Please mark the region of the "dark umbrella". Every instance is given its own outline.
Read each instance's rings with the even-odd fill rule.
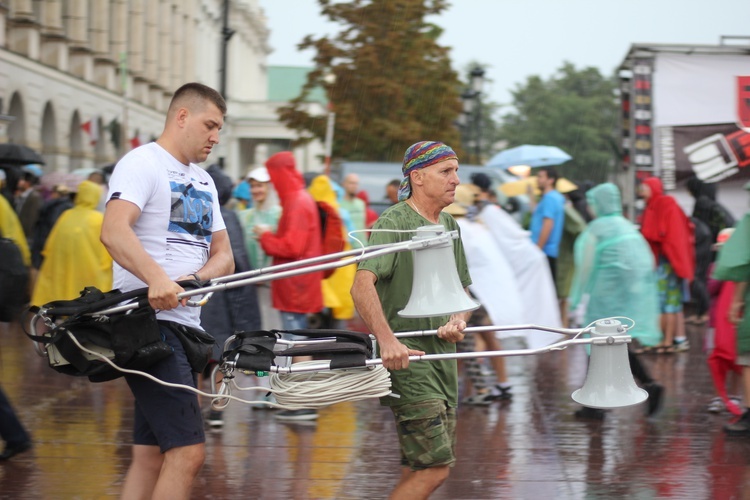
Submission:
[[[44,164],[45,162],[41,155],[32,149],[23,145],[11,143],[4,144],[0,144],[0,164],[11,165]]]

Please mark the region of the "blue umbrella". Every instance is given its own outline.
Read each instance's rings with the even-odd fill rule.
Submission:
[[[487,164],[488,167],[492,167],[506,169],[513,166],[522,165],[526,165],[532,167],[536,167],[558,165],[572,159],[572,157],[559,148],[554,146],[538,145],[522,145],[502,151],[491,158]]]

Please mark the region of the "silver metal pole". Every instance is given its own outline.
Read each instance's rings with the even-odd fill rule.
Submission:
[[[530,330],[537,330],[551,332],[566,335],[575,335],[583,333],[587,333],[593,331],[592,327],[581,329],[571,329],[557,328],[528,324],[521,325],[489,326],[471,327],[464,329],[463,333],[475,333],[501,331]],[[438,330],[418,330],[416,331],[393,333],[396,338],[406,338],[436,335]]]
[[[463,352],[439,354],[428,354],[421,356],[409,356],[410,362],[461,359],[468,359],[488,357],[500,357],[534,355],[564,349],[573,345],[614,345],[632,342],[631,335],[613,335],[615,336],[566,340],[535,349],[505,350],[497,351]],[[322,362],[298,366],[292,365],[288,367],[272,366],[269,371],[282,374],[323,371],[330,371],[330,361],[320,361]],[[365,360],[365,367],[355,367],[346,369],[358,369],[380,365],[384,362],[379,358]],[[230,361],[225,361],[234,367],[235,362]]]
[[[428,248],[446,243],[458,237],[457,232],[451,231],[429,238],[407,241],[386,245],[381,248],[369,247],[361,250],[340,252],[297,262],[297,264],[302,265],[318,262],[322,259],[329,260],[336,259],[336,261],[302,268],[279,272],[272,274],[214,284],[204,287],[183,292],[178,295],[178,299],[215,292],[267,281],[271,281],[313,272],[343,267],[369,259],[398,252]],[[102,315],[128,311],[139,307],[138,303],[132,303],[92,313],[98,315]],[[361,253],[357,256],[349,259],[342,260],[342,254],[352,253]],[[238,279],[237,274],[225,278]],[[266,268],[267,272],[273,268]]]

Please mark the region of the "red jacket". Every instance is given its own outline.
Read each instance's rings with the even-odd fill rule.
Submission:
[[[294,158],[291,152],[280,152],[269,158],[266,164],[272,183],[279,197],[282,210],[276,233],[267,232],[262,235],[259,242],[266,254],[272,256],[274,265],[284,264],[321,255],[321,235],[320,218],[316,203],[305,189],[305,184],[301,174],[296,170]],[[272,281],[272,303],[274,308],[281,311],[297,313],[318,313],[323,307],[321,283],[323,273],[319,271]]]
[[[695,245],[692,224],[672,196],[664,195],[661,181],[655,177],[649,177],[642,182],[649,186],[652,194],[648,200],[642,218],[641,232],[651,247],[657,262],[662,255],[667,259],[678,277],[692,281],[694,277],[695,267]]]

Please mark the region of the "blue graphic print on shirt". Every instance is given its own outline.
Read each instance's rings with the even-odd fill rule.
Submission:
[[[204,240],[209,243],[211,242],[213,219],[212,211],[213,199],[211,192],[196,189],[192,183],[184,184],[170,181],[171,195],[171,203],[169,231],[179,233],[189,234],[200,240]]]

